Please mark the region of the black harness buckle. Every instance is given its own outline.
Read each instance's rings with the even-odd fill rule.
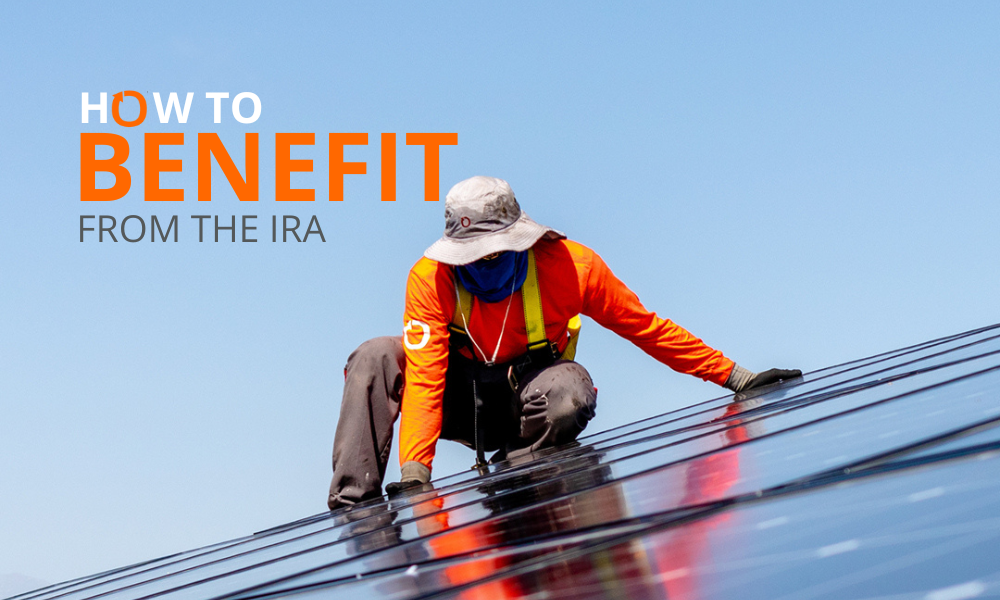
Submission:
[[[543,369],[553,364],[558,358],[558,348],[555,344],[546,340],[533,347],[529,346],[528,352],[512,362],[508,369],[507,379],[512,391],[517,392],[525,374]]]

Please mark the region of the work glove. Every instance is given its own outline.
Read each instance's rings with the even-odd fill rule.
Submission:
[[[795,369],[778,369],[774,368],[753,375],[742,391],[746,391],[752,389],[765,386],[770,384],[803,376],[801,370]]]
[[[415,480],[403,480],[405,481],[396,482],[387,484],[385,488],[386,493],[389,498],[394,498],[406,491],[410,489],[422,486],[422,482]]]
[[[802,373],[799,369],[772,369],[758,373],[754,373],[735,364],[724,386],[725,387],[735,392],[743,392],[768,385],[780,381],[794,378],[801,377]]]
[[[430,480],[430,469],[421,463],[414,461],[408,461],[402,465],[401,472],[401,481],[388,484],[385,489],[387,495],[391,498],[397,496],[410,488],[419,487]]]

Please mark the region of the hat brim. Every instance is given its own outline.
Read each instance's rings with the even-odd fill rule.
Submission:
[[[465,239],[443,237],[430,246],[424,253],[424,257],[446,264],[458,266],[472,263],[489,254],[506,251],[524,251],[531,247],[540,239],[563,239],[567,237],[562,232],[542,225],[532,220],[526,213],[522,212],[520,216],[514,223],[502,230],[488,233]]]

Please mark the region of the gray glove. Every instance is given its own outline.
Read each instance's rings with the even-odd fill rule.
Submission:
[[[387,484],[385,488],[386,493],[389,498],[393,498],[411,488],[419,487],[423,485],[421,482],[413,480],[407,480],[388,484]]]
[[[388,484],[385,489],[386,493],[389,497],[394,497],[411,488],[418,487],[426,483],[430,480],[430,469],[421,463],[414,461],[408,461],[402,465],[401,472],[401,481]]]
[[[735,364],[732,371],[724,386],[735,392],[744,392],[749,390],[785,380],[801,377],[802,373],[799,369],[772,369],[758,373],[754,373]]]

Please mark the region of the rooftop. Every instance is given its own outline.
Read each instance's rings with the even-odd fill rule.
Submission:
[[[487,472],[468,471],[436,480],[418,492],[307,518],[254,535],[64,583],[15,597],[20,600],[256,599],[289,597],[304,600],[334,595],[353,598],[468,598],[529,597],[578,600],[594,597],[667,598],[918,598],[952,600],[1000,593],[1000,324],[806,374],[802,379],[746,394],[723,397],[580,439],[578,443],[541,454],[529,462],[492,464]]]

